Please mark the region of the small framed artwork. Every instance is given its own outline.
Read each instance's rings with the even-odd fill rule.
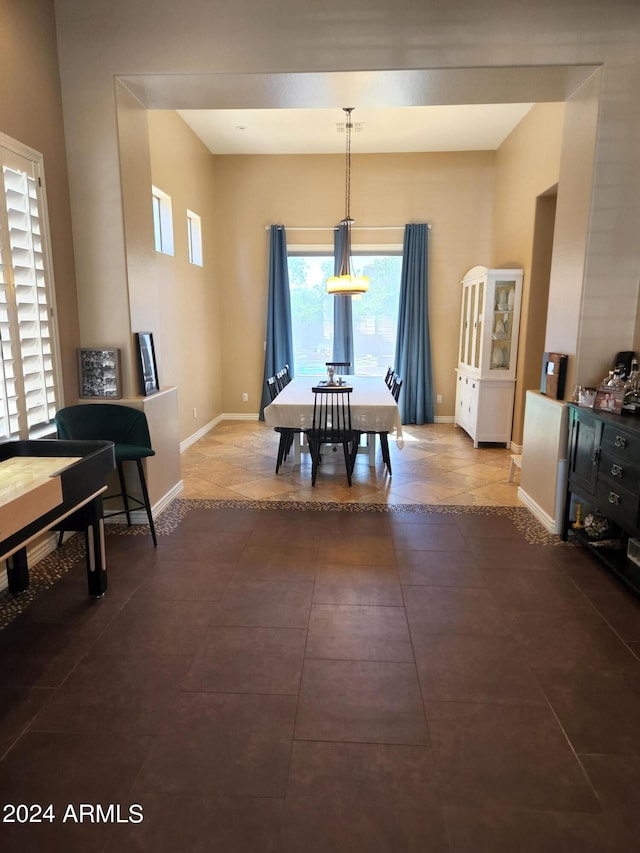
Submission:
[[[553,399],[560,400],[564,399],[566,372],[567,368],[568,356],[563,354],[549,352],[543,354],[543,359],[541,381],[541,393]]]
[[[624,398],[624,390],[613,388],[606,386],[599,386],[596,393],[594,407],[595,410],[606,411],[619,414],[622,410]]]
[[[120,350],[116,348],[82,348],[77,350],[79,382],[79,395],[81,399],[97,398],[114,399],[121,399]]]
[[[145,396],[157,393],[160,389],[153,338],[152,332],[138,332],[136,335],[138,358],[138,364],[141,393]]]

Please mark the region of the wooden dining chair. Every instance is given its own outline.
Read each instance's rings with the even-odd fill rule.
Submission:
[[[287,457],[293,443],[295,435],[301,431],[293,428],[279,427],[275,427],[274,431],[278,433],[280,437],[279,441],[276,465],[275,473],[278,474],[279,469]],[[277,375],[267,378],[266,382],[271,403],[275,400],[280,390]]]
[[[342,445],[344,454],[348,485],[352,485],[352,475],[360,439],[361,431],[354,429],[352,424],[350,400],[351,388],[338,387],[330,388],[324,386],[313,388],[314,400],[312,427],[305,431],[312,460],[312,486],[315,486],[322,445]]]
[[[279,371],[275,375],[276,383],[279,393],[288,383],[286,379],[284,369]]]
[[[385,378],[385,383],[391,391],[393,383],[394,376],[394,372],[393,368],[389,365]]]
[[[403,380],[396,375],[394,375],[391,391],[396,403],[398,402],[401,389],[402,388]]]
[[[270,399],[270,402],[273,402],[279,392],[277,381],[275,375],[274,376],[268,377],[266,381],[268,391]]]
[[[387,431],[381,431],[377,432],[368,432],[367,435],[372,436],[374,441],[377,434],[379,437],[383,461],[387,469],[389,476],[392,476],[392,470],[390,457]],[[399,377],[397,377],[391,367],[389,367],[385,379],[385,383],[390,389],[396,403],[398,402],[400,392],[403,382]]]

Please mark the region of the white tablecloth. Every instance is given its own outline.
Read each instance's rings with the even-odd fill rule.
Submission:
[[[398,448],[403,448],[402,428],[398,406],[382,377],[356,376],[345,376],[345,382],[354,388],[350,396],[350,402],[353,428],[365,432],[387,432],[395,434]],[[292,380],[264,410],[265,424],[274,427],[288,427],[304,430],[312,427],[314,396],[312,389],[319,381],[324,380],[327,376],[302,376]]]

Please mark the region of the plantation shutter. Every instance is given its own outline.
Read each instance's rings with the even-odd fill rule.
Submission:
[[[2,181],[0,188],[0,438],[37,438],[49,432],[57,406],[55,344],[48,276],[48,254],[46,250],[41,184],[39,174],[39,164],[0,145],[0,156],[2,160]]]

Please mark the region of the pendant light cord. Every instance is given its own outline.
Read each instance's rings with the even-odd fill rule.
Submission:
[[[345,131],[346,133],[346,153],[345,176],[345,221],[351,223],[350,210],[350,185],[351,163],[351,134],[352,126],[351,114],[354,108],[343,108],[346,115]]]

